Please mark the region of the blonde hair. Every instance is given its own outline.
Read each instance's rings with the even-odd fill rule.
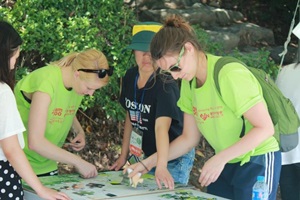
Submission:
[[[101,69],[109,69],[108,61],[107,61],[106,57],[102,52],[95,49],[88,49],[81,52],[74,52],[69,54],[65,56],[59,60],[51,63],[49,64],[55,65],[61,67],[72,67],[73,71],[77,71],[79,69],[92,69],[96,70]],[[88,79],[90,77],[96,75],[92,73],[83,73],[82,76],[84,79]],[[103,81],[107,82],[108,80],[108,76],[106,76],[103,80]]]

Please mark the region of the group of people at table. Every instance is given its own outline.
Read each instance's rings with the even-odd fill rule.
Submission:
[[[269,200],[275,200],[280,179],[282,193],[287,200],[299,199],[300,161],[299,146],[292,152],[293,158],[286,158],[283,166],[277,140],[273,137],[274,128],[265,103],[260,85],[251,72],[239,63],[232,63],[218,74],[222,99],[218,94],[213,81],[213,66],[220,57],[205,52],[198,40],[192,27],[179,15],[169,15],[163,24],[152,22],[142,22],[133,26],[131,44],[125,47],[134,54],[136,66],[129,68],[123,78],[121,92],[119,101],[126,111],[121,154],[109,170],[121,170],[126,163],[130,154],[136,162],[127,166],[133,171],[127,176],[131,177],[138,173],[150,173],[154,175],[158,186],[173,189],[175,183],[188,184],[196,149],[202,134],[215,151],[215,155],[206,161],[199,176],[199,183],[207,188],[207,193],[231,199],[251,200],[252,188],[258,176],[265,176],[269,189]],[[73,165],[83,178],[94,178],[98,173],[95,165],[62,148],[71,128],[76,135],[70,142],[70,148],[78,152],[85,147],[85,133],[78,120],[76,114],[84,95],[92,95],[97,90],[107,85],[114,68],[109,66],[106,56],[100,51],[95,49],[87,49],[80,52],[73,52],[30,73],[15,84],[14,75],[16,61],[19,56],[22,39],[11,24],[4,21],[0,23],[0,184],[0,199],[24,199],[21,178],[43,199],[70,199],[66,194],[48,188],[42,185],[38,177],[58,174],[58,162]],[[290,70],[297,81],[300,71],[295,67],[285,67],[283,72]],[[247,133],[241,139],[239,136],[242,124],[241,116],[244,116]],[[295,101],[295,106],[300,112],[299,96]],[[219,113],[213,117],[208,116],[210,112]],[[290,179],[296,176],[297,184]],[[180,88],[177,79],[181,79]],[[292,199],[289,195],[295,195]],[[297,190],[289,187],[294,186]]]

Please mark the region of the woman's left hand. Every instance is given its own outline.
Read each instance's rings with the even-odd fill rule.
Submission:
[[[203,167],[200,171],[201,174],[200,175],[199,180],[198,180],[202,187],[207,186],[212,183],[216,181],[220,175],[225,166],[226,162],[222,162],[224,161],[217,155],[215,155],[206,162]]]
[[[71,144],[69,144],[72,149],[76,151],[79,151],[83,149],[86,143],[85,142],[85,137],[84,133],[80,133],[69,143]]]
[[[174,188],[174,180],[172,176],[168,170],[167,167],[162,167],[158,166],[155,171],[155,179],[157,184],[160,190],[162,187],[162,183],[163,183],[165,187],[171,189],[169,190],[173,190]]]

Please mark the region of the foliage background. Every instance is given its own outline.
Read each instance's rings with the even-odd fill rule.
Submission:
[[[17,72],[17,80],[33,70],[43,66],[50,62],[58,59],[70,52],[77,51],[81,51],[88,48],[95,48],[104,52],[108,59],[110,65],[115,67],[115,72],[111,79],[109,85],[99,90],[91,97],[86,96],[81,106],[81,110],[85,112],[91,119],[97,118],[98,113],[102,113],[104,117],[117,123],[123,120],[125,115],[124,111],[118,103],[118,98],[120,91],[121,78],[125,72],[134,62],[130,58],[130,51],[122,51],[130,41],[131,35],[131,28],[138,20],[136,17],[134,8],[128,7],[123,1],[99,0],[88,1],[80,0],[23,0],[21,1],[3,1],[0,7],[0,19],[10,22],[19,32],[24,40]],[[277,66],[268,58],[269,52],[262,49],[260,52],[251,53],[246,55],[241,53],[237,50],[231,54],[241,59],[247,64],[264,69],[274,77],[276,76]],[[203,45],[206,51],[215,54],[222,55],[222,50],[221,45],[210,40],[206,32],[200,26],[195,26],[198,38]],[[222,3],[228,6],[237,7],[244,7],[242,1],[236,0],[226,4],[226,0]],[[262,4],[253,4],[257,6]]]
[[[130,42],[131,34],[131,27],[138,21],[135,8],[128,7],[121,0],[94,0],[90,1],[84,0],[2,0],[0,4],[0,20],[5,20],[9,22],[17,29],[24,41],[18,65],[17,80],[33,70],[45,66],[45,64],[58,59],[68,53],[75,51],[81,51],[88,48],[95,48],[104,52],[110,64],[115,67],[115,72],[108,86],[97,91],[93,97],[84,97],[78,117],[86,132],[87,145],[85,149],[77,154],[83,158],[95,164],[99,171],[106,170],[119,155],[122,135],[124,112],[118,102],[118,98],[120,91],[121,78],[133,63],[128,51],[123,52],[124,47]],[[287,35],[296,1],[284,0],[201,0],[202,3],[218,2],[222,8],[241,11],[249,21],[273,30],[277,44],[283,44]],[[278,67],[269,57],[269,52],[262,48],[259,52],[244,54],[235,49],[232,55],[243,60],[246,64],[264,69],[275,78]],[[203,138],[196,151],[196,158],[191,175],[191,183],[199,187],[198,180],[199,173],[198,168],[202,167],[204,162],[213,155],[213,151]],[[221,45],[211,41],[205,31],[200,27],[195,27],[198,38],[206,51],[218,55],[222,55]],[[75,171],[71,166],[64,166],[59,169],[66,172]],[[274,21],[274,16],[279,17]]]
[[[120,120],[124,118],[124,111],[116,101],[119,93],[120,78],[124,75],[128,64],[129,52],[121,52],[128,43],[131,36],[131,27],[136,21],[133,12],[120,1],[100,0],[87,1],[81,0],[23,0],[11,5],[4,4],[0,9],[0,18],[10,22],[19,32],[24,42],[22,46],[19,67],[17,75],[18,79],[35,69],[43,66],[52,61],[57,60],[68,53],[75,51],[80,51],[90,48],[95,48],[104,52],[108,60],[110,65],[115,67],[115,73],[111,80],[109,85],[97,91],[93,97],[85,97],[81,107],[84,110],[91,108],[100,111],[105,111],[107,117],[112,117],[116,120]]]

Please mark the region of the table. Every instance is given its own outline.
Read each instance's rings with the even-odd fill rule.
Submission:
[[[97,177],[90,179],[81,179],[78,174],[67,174],[55,176],[40,177],[41,182],[46,186],[56,190],[61,191],[69,195],[73,200],[92,200],[113,199],[136,200],[148,200],[160,199],[158,200],[174,199],[177,197],[186,197],[180,199],[187,199],[187,197],[194,197],[199,200],[226,200],[223,198],[211,195],[200,191],[191,186],[176,185],[174,190],[162,189],[158,189],[153,175],[145,174],[141,177],[145,180],[135,188],[131,187],[127,181],[123,181],[123,175],[121,171],[111,171],[107,172],[100,172]],[[25,183],[23,183],[25,194],[25,200],[41,200],[31,188]]]

